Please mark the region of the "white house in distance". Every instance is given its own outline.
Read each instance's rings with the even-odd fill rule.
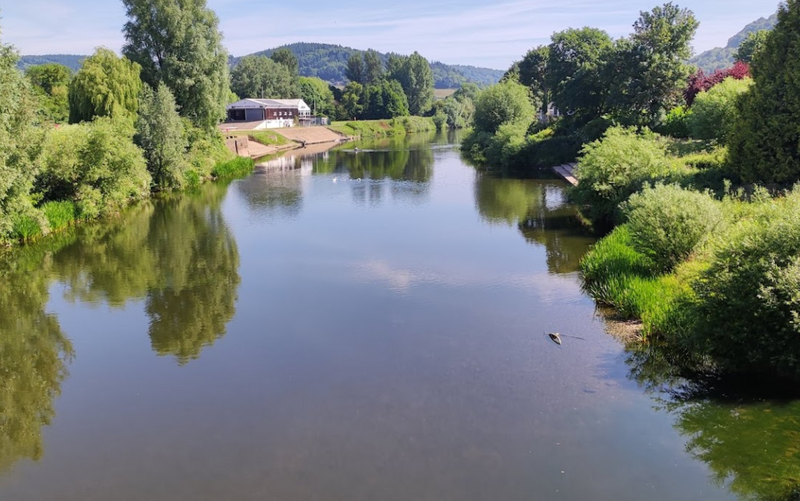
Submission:
[[[301,99],[244,99],[227,106],[227,118],[226,123],[232,124],[239,123],[258,123],[247,128],[254,130],[272,128],[291,127],[295,125],[295,118],[300,125],[308,125],[312,120],[310,107]]]

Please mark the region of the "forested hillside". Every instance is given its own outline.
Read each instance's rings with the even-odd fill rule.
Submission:
[[[23,70],[31,66],[35,66],[54,63],[66,66],[75,73],[80,68],[81,62],[88,56],[84,55],[42,55],[38,56],[22,56],[18,62],[17,67]]]
[[[716,70],[730,67],[734,62],[734,56],[739,46],[747,37],[750,33],[754,33],[762,30],[774,28],[777,22],[777,13],[767,18],[762,18],[748,25],[741,31],[728,40],[728,44],[724,47],[720,47],[712,49],[701,54],[690,60],[690,63],[694,64],[708,74]]]
[[[362,53],[363,51],[337,45],[313,43],[297,43],[263,51],[255,54],[269,56],[277,49],[286,48],[292,51],[299,60],[299,71],[302,76],[315,77],[334,83],[346,83],[345,72],[348,58],[354,53]],[[497,83],[503,75],[504,71],[471,66],[449,65],[439,62],[432,62],[431,67],[433,71],[435,88],[455,88],[466,82],[473,82],[481,86],[485,86]],[[379,53],[381,60],[385,63],[390,54]]]

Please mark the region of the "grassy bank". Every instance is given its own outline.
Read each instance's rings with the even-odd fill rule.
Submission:
[[[243,137],[247,137],[251,140],[267,146],[283,146],[291,143],[289,140],[283,136],[274,132],[268,131],[239,131],[235,132],[229,132],[225,134],[230,135]]]
[[[683,354],[678,358],[687,369],[731,373],[759,374],[800,381],[800,188],[768,191],[754,186],[734,189],[724,149],[701,142],[679,142],[628,130],[612,129],[603,140],[586,146],[576,172],[580,184],[571,194],[594,224],[615,228],[591,250],[581,263],[585,289],[601,304],[614,308],[620,320],[641,320],[643,338],[662,342]]]
[[[401,136],[412,133],[422,132],[435,131],[436,127],[432,117],[421,117],[411,116],[409,117],[401,117],[389,120],[372,120],[337,122],[333,122],[329,127],[331,130],[347,136],[363,138],[377,138]]]

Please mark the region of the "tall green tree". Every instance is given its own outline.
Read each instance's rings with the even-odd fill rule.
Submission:
[[[405,94],[400,83],[394,80],[381,80],[380,82],[366,87],[364,100],[365,104],[364,116],[368,119],[387,119],[409,115],[408,102]]]
[[[165,84],[161,83],[155,91],[148,87],[144,88],[140,103],[140,111],[136,124],[136,132],[134,139],[137,145],[142,148],[154,185],[161,189],[178,188],[184,184],[184,170],[187,164],[184,155],[188,147],[188,143],[181,117],[179,115],[174,97]]]
[[[14,219],[33,210],[29,195],[36,175],[41,144],[41,135],[34,126],[35,118],[35,102],[28,83],[16,67],[19,57],[14,48],[0,43],[0,241],[9,239],[12,235]]]
[[[73,72],[67,67],[61,64],[51,63],[29,67],[26,71],[26,76],[31,83],[39,98],[41,106],[40,110],[44,119],[59,123],[68,121],[69,115],[68,87]]]
[[[287,48],[279,48],[272,53],[271,58],[275,63],[285,66],[293,77],[297,77],[299,72],[299,63],[297,58],[291,50]]]
[[[370,49],[363,55],[364,63],[364,78],[366,84],[371,84],[378,83],[383,76],[383,64],[377,51]]]
[[[334,95],[327,82],[315,77],[299,77],[298,81],[298,85],[301,98],[310,106],[315,114],[329,115],[333,113],[334,109]]]
[[[296,80],[292,76],[286,66],[277,63],[265,56],[246,56],[240,60],[231,73],[231,88],[233,92],[243,99],[252,98],[289,99],[297,97],[299,93]]]
[[[547,75],[549,55],[549,48],[546,46],[540,46],[528,51],[522,61],[518,62],[519,82],[528,87],[535,98],[542,103],[543,111],[547,112],[547,107],[550,102],[550,90],[547,84]]]
[[[397,80],[401,84],[408,99],[409,110],[412,115],[421,115],[429,111],[432,105],[434,96],[434,85],[433,74],[429,62],[415,51],[411,56],[401,59],[402,63],[398,65],[396,60],[390,59],[393,68],[388,74],[389,79]]]
[[[356,82],[349,82],[345,88],[342,96],[341,105],[345,114],[343,118],[348,119],[361,118],[364,108],[363,103],[364,87],[360,84]]]
[[[744,62],[749,64],[752,63],[754,57],[757,52],[762,49],[771,30],[761,30],[759,31],[750,33],[746,39],[742,42],[734,55],[735,60]]]
[[[594,118],[603,114],[606,108],[607,86],[602,77],[603,64],[612,48],[612,41],[609,35],[604,31],[592,28],[570,29],[554,34],[549,49],[546,84],[552,93],[552,99],[560,110],[564,113]]]
[[[175,97],[182,116],[187,117],[198,127],[208,129],[215,127],[226,115],[226,101],[229,95],[228,54],[222,44],[222,35],[218,28],[219,21],[215,13],[206,7],[206,0],[123,0],[128,20],[123,29],[126,39],[122,53],[142,66],[142,79],[154,89],[161,82],[165,83]]]
[[[99,47],[93,55],[86,59],[70,84],[69,91],[70,123],[75,123],[92,120],[96,117],[106,116],[117,117],[135,115],[138,109],[138,101],[142,86],[140,76],[141,68],[138,64],[123,57],[119,57],[111,50]]]
[[[791,184],[800,180],[800,0],[788,0],[779,8],[777,25],[754,60],[751,68],[754,84],[750,91],[738,102],[739,116],[730,139],[730,157],[737,171],[746,182]]]
[[[363,58],[359,52],[355,52],[348,58],[347,65],[345,72],[345,76],[350,82],[354,82],[363,85],[365,82],[365,70]]]
[[[656,125],[664,113],[680,104],[687,79],[691,72],[691,67],[684,62],[691,56],[691,42],[699,25],[692,11],[680,7],[670,2],[646,12],[641,12],[639,18],[634,25],[634,32],[630,38],[630,43],[617,43],[617,52],[621,59],[621,71],[613,75],[608,84],[611,88],[622,89],[623,98],[617,100],[624,113],[636,117],[641,117],[645,125]]]

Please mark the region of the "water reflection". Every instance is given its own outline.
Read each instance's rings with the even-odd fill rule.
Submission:
[[[687,452],[708,465],[717,484],[726,487],[742,500],[775,501],[800,501],[800,397],[796,388],[783,387],[772,381],[718,379],[713,377],[692,375],[690,379],[683,379],[669,359],[673,356],[657,346],[632,346],[626,361],[630,368],[630,378],[636,381],[650,393],[659,407],[675,415],[675,429],[688,438]]]
[[[49,297],[50,271],[52,267],[50,253],[66,242],[60,239],[46,247],[28,248],[18,253],[13,260],[0,259],[0,361],[0,472],[5,471],[19,459],[39,460],[43,453],[42,427],[50,424],[55,416],[53,401],[60,394],[61,383],[67,375],[67,360],[73,356],[72,346],[62,331],[56,318],[45,311]]]
[[[483,220],[491,224],[512,226],[516,225],[528,242],[544,246],[546,250],[548,269],[551,273],[570,273],[579,270],[580,260],[594,241],[594,237],[581,223],[575,214],[575,208],[566,203],[563,190],[553,181],[515,179],[495,177],[483,172],[476,177],[475,190],[476,205]]]
[[[271,216],[295,218],[301,212],[303,201],[303,177],[309,173],[301,168],[278,168],[266,166],[262,169],[259,169],[252,175],[245,179],[238,181],[235,185],[237,190],[243,195],[248,207],[253,213]]]

